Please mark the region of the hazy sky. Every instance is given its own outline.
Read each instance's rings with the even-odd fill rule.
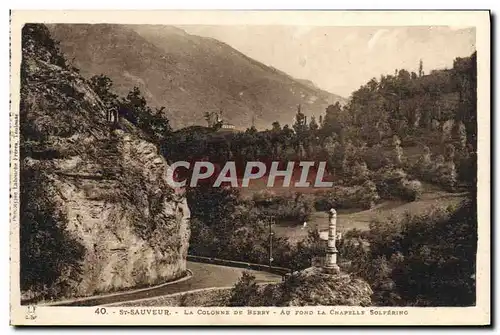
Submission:
[[[475,49],[475,30],[457,27],[325,27],[303,26],[184,26],[180,27],[189,33],[202,36],[213,37],[226,43],[255,59],[284,71],[297,78],[309,79],[322,88],[334,93],[347,97],[360,86],[373,77],[379,78],[381,74],[393,74],[395,69],[404,69],[417,72],[419,60],[422,58],[425,72],[439,68],[452,67],[453,59],[458,56],[469,56]]]

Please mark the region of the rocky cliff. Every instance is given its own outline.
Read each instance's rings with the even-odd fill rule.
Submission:
[[[20,115],[21,137],[21,283],[23,298],[35,300],[89,295],[158,283],[178,278],[185,273],[189,235],[189,209],[185,198],[167,185],[166,176],[168,165],[155,146],[140,137],[130,124],[111,128],[107,121],[104,105],[79,74],[78,70],[67,65],[44,25],[26,25],[23,29],[23,57],[21,67],[21,98]]]

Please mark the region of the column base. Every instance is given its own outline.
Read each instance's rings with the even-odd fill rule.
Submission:
[[[327,273],[332,274],[336,274],[340,273],[340,269],[338,265],[337,264],[333,264],[333,265],[324,266],[323,269],[324,272]]]

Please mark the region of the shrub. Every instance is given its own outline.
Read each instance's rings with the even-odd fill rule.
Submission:
[[[214,251],[217,251],[218,239],[215,235],[212,229],[197,218],[190,219],[190,227],[191,231],[189,247],[189,253],[201,256],[215,256]]]
[[[464,180],[468,179],[467,175],[471,173],[475,174],[475,169],[471,169],[472,161],[467,158],[467,156],[460,156],[456,158],[459,166],[458,173],[454,163],[455,155],[455,150],[452,145],[448,145],[445,149],[445,154],[446,158],[442,155],[438,155],[434,161],[431,160],[430,153],[427,148],[422,157],[411,168],[414,175],[423,180],[443,187],[448,190],[452,191],[455,189],[457,182],[457,178]]]
[[[433,163],[431,157],[431,152],[428,146],[424,146],[423,153],[419,158],[415,164],[411,166],[411,170],[415,176],[423,180],[432,181],[432,167]]]
[[[409,180],[406,172],[401,169],[389,168],[379,171],[375,178],[377,190],[382,198],[391,199],[398,198],[407,201],[415,201],[422,195],[422,186],[419,180]]]
[[[229,301],[229,306],[237,307],[240,306],[249,306],[252,299],[258,296],[258,287],[256,283],[256,278],[252,275],[245,271],[244,271],[241,278],[239,280],[234,286],[231,291],[231,295]]]
[[[298,242],[295,249],[295,253],[292,257],[290,261],[290,267],[294,270],[299,270],[307,268],[312,266],[312,262],[314,258],[319,257],[324,255],[325,247],[320,237],[318,230],[310,230],[307,237],[302,241]]]
[[[272,191],[267,189],[263,189],[256,192],[252,195],[252,201],[254,201],[256,205],[266,205],[271,203],[275,201],[276,197],[276,193]]]
[[[431,306],[472,306],[475,302],[475,284],[477,241],[477,212],[475,200],[467,200],[457,209],[434,208],[418,215],[406,215],[401,218],[394,217],[384,221],[375,221],[371,223],[366,242],[369,246],[369,251],[359,247],[360,243],[350,238],[351,243],[344,242],[340,247],[342,254],[351,264],[349,269],[363,276],[370,284],[374,291],[372,298],[376,305]]]
[[[476,160],[476,156],[474,155],[463,154],[458,158],[457,167],[457,178],[458,180],[467,182],[473,185],[475,185],[474,181],[476,177],[477,171]]]
[[[404,180],[401,185],[400,188],[400,195],[403,200],[411,202],[415,201],[420,198],[420,197],[422,193],[422,185],[420,181],[416,180],[412,180],[410,181]]]
[[[392,162],[395,166],[402,166],[404,157],[403,156],[403,150],[401,146],[401,141],[397,135],[394,135],[393,138],[393,144],[392,142],[393,148],[391,160]]]
[[[367,180],[358,191],[359,202],[362,206],[365,209],[369,209],[373,208],[380,198],[377,192],[376,184],[369,180]]]
[[[399,168],[387,167],[386,169],[380,170],[376,173],[374,177],[377,190],[381,198],[390,199],[396,197],[399,193],[399,189],[403,182],[403,181],[407,180],[407,176],[406,172]]]
[[[448,161],[443,164],[440,167],[438,171],[438,180],[440,184],[450,191],[453,191],[455,188],[457,180],[457,175],[455,165],[456,164],[452,161]]]
[[[353,228],[344,233],[343,239],[345,240],[361,238],[364,239],[366,239],[368,235],[368,231],[362,230],[357,228]]]
[[[376,186],[372,181],[367,181],[362,185],[348,187],[342,186],[334,186],[330,191],[317,192],[314,205],[317,210],[329,210],[330,208],[343,209],[361,208],[366,209],[372,208],[373,206],[380,198],[377,192]]]
[[[366,149],[363,154],[363,159],[366,163],[368,168],[371,170],[378,170],[388,165],[389,164],[389,160],[386,155],[381,145],[376,145]]]
[[[287,220],[299,222],[302,222],[308,219],[314,208],[314,197],[310,195],[298,193],[283,195],[277,195],[270,191],[264,190],[254,194],[253,199],[256,206],[261,213],[262,217],[267,217],[271,216],[278,220]]]
[[[350,170],[351,171],[344,171],[346,175],[350,175],[350,179],[348,182],[349,185],[360,185],[369,180],[370,178],[370,172],[366,163],[364,161],[362,162],[355,162]]]

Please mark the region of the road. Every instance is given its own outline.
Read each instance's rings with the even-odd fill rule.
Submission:
[[[137,292],[127,293],[106,297],[97,298],[81,301],[67,303],[63,303],[56,306],[94,306],[135,300],[183,292],[198,289],[213,287],[224,287],[231,286],[237,282],[241,275],[245,270],[254,275],[257,282],[277,282],[281,281],[281,276],[261,271],[249,270],[218,265],[193,262],[187,262],[187,268],[193,272],[193,276],[187,280],[157,288],[152,288],[148,290]]]

